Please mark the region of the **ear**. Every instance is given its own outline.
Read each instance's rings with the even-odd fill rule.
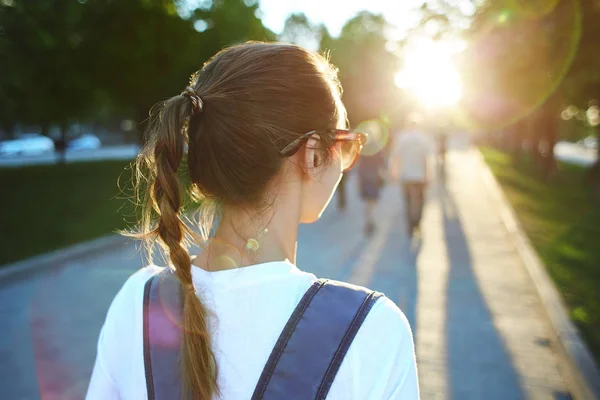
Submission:
[[[318,144],[317,138],[318,140],[319,138],[317,134],[309,138],[305,146],[304,158],[304,162],[309,176],[314,176],[316,170],[321,164],[321,155],[317,148]]]

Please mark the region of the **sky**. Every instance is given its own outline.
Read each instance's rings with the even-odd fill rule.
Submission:
[[[388,22],[403,30],[415,23],[417,16],[414,11],[422,4],[424,0],[293,0],[260,0],[260,10],[263,23],[274,32],[280,33],[288,16],[293,13],[304,13],[310,21],[317,24],[323,22],[332,36],[338,36],[345,22],[355,16],[359,11],[366,10],[375,13],[382,13]]]
[[[425,0],[259,0],[259,16],[262,20],[264,25],[274,32],[279,34],[283,30],[287,17],[294,13],[304,13],[312,24],[324,24],[332,36],[338,36],[345,23],[360,12],[364,10],[377,14],[382,14],[391,26],[387,34],[390,39],[398,39],[404,36],[405,32],[416,25],[419,21],[420,17],[418,10]],[[456,6],[465,14],[471,14],[474,10],[474,4],[482,0],[434,0],[427,3],[435,8],[437,3]],[[210,4],[212,0],[183,0],[184,8],[190,10],[202,4]]]

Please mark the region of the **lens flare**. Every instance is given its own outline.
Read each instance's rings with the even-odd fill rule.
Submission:
[[[502,129],[529,115],[548,100],[563,81],[577,52],[581,33],[581,8],[577,0],[567,0],[559,2],[555,0],[534,0],[527,2],[512,0],[498,2],[488,16],[479,21],[479,27],[470,39],[471,43],[462,60],[461,66],[462,76],[468,78],[463,83],[463,94],[456,120],[465,130],[482,132]]]
[[[389,128],[387,123],[380,119],[374,119],[361,122],[357,127],[356,130],[367,134],[368,138],[361,152],[362,155],[369,156],[376,154],[384,149],[389,139]]]

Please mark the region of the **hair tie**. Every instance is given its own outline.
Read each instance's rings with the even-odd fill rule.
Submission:
[[[191,99],[192,103],[192,112],[195,114],[203,111],[203,102],[201,98],[197,92],[190,86],[189,86],[185,88],[185,89],[181,94],[181,96],[187,97]]]
[[[191,284],[187,284],[183,285],[184,289],[187,294],[194,293],[195,293],[195,289],[193,284],[189,283]]]

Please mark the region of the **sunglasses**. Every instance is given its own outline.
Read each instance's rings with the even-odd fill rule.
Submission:
[[[314,135],[327,134],[333,133],[335,142],[341,143],[341,159],[343,172],[346,172],[353,168],[358,159],[363,146],[367,139],[367,135],[364,133],[355,132],[344,129],[332,129],[328,130],[316,130],[308,132],[299,137],[287,145],[280,153],[284,157],[289,157],[295,154],[310,137]]]

